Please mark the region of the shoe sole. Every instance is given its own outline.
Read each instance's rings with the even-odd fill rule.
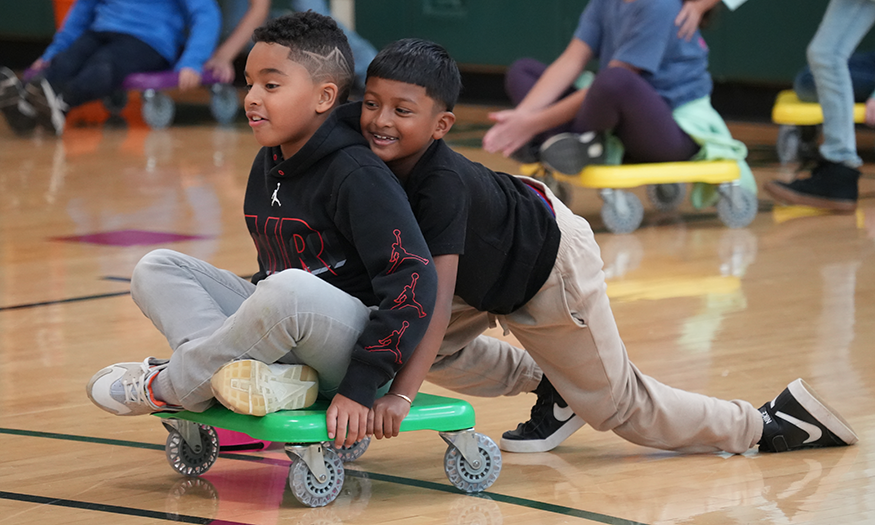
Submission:
[[[518,453],[529,453],[546,452],[552,450],[558,446],[574,433],[585,425],[584,420],[575,414],[559,429],[547,438],[540,440],[517,440],[501,438],[499,447],[502,451]]]
[[[847,213],[856,211],[857,205],[856,201],[848,200],[829,199],[820,197],[816,197],[796,192],[774,181],[770,181],[764,185],[764,189],[776,200],[783,204],[808,206],[823,209]]]
[[[789,384],[788,389],[797,402],[819,422],[846,444],[851,445],[858,441],[858,437],[845,419],[834,410],[823,400],[819,397],[810,385],[800,378]]]
[[[576,175],[595,159],[602,154],[603,150],[597,151],[598,155],[589,155],[588,149],[596,146],[603,148],[601,144],[587,144],[595,135],[591,138],[584,134],[579,136],[569,133],[563,133],[546,140],[540,150],[541,161],[549,168],[554,171],[568,175]],[[589,140],[581,140],[584,136]]]
[[[221,368],[211,379],[211,386],[216,399],[226,407],[236,413],[261,416],[281,410],[293,410],[308,407],[316,401],[318,390],[318,376],[315,370],[306,365],[295,365],[269,364],[254,360],[242,360],[230,363]]]

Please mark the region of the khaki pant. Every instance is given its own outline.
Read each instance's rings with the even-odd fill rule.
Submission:
[[[633,443],[656,448],[689,452],[727,451],[741,454],[759,442],[763,425],[759,412],[748,402],[722,400],[669,387],[643,374],[630,362],[610,308],[599,250],[588,222],[575,215],[539,183],[533,182],[547,194],[554,207],[561,232],[560,247],[552,273],[541,289],[526,305],[509,315],[498,316],[478,311],[457,300],[441,351],[427,378],[431,382],[465,394],[483,396],[511,395],[535,389],[543,371],[577,415],[597,430],[611,431]],[[480,334],[496,321],[516,337],[528,353],[503,341]]]

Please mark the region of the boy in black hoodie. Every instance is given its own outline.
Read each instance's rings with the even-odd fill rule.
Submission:
[[[435,297],[436,275],[430,254],[398,182],[356,131],[340,124],[332,109],[346,98],[353,80],[352,58],[345,36],[331,19],[308,11],[279,18],[256,30],[246,67],[248,91],[244,104],[251,128],[262,147],[253,164],[244,201],[244,217],[257,249],[259,268],[251,283],[199,260],[168,250],[156,250],[145,256],[134,269],[131,294],[143,312],[167,338],[174,352],[169,360],[149,358],[142,363],[120,363],[103,369],[90,380],[86,392],[96,405],[117,415],[138,415],[163,410],[205,411],[215,397],[234,411],[257,415],[305,406],[314,401],[318,372],[318,393],[332,399],[327,415],[328,432],[338,446],[364,439],[368,412],[381,388],[408,359],[429,325]]]
[[[610,308],[599,250],[589,224],[566,208],[545,186],[532,179],[493,172],[451,150],[441,139],[454,124],[453,108],[462,85],[453,59],[439,45],[419,40],[403,40],[385,47],[370,64],[359,125],[374,151],[401,180],[439,271],[437,303],[427,337],[392,383],[390,394],[376,401],[369,424],[377,438],[394,436],[410,407],[404,399],[414,397],[426,375],[434,383],[469,395],[494,396],[533,390],[539,396],[528,421],[501,436],[501,449],[516,452],[550,451],[586,422],[601,432],[609,430],[634,443],[657,448],[692,452],[725,451],[739,454],[758,444],[761,451],[777,452],[813,447],[850,445],[858,440],[850,426],[823,402],[801,378],[794,381],[772,401],[758,410],[746,401],[727,401],[671,388],[641,373],[629,360]],[[527,352],[481,333],[496,322],[516,336]]]

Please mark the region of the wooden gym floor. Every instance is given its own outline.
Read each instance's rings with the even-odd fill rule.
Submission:
[[[858,446],[782,454],[682,455],[639,447],[585,426],[551,454],[504,454],[502,475],[486,493],[471,497],[454,491],[442,472],[445,446],[434,432],[416,432],[378,443],[349,468],[342,496],[326,508],[305,509],[290,495],[286,479],[289,461],[280,447],[265,452],[224,454],[202,478],[185,479],[169,468],[163,451],[166,433],[156,417],[113,417],[90,404],[83,389],[94,372],[110,363],[169,355],[165,340],[130,300],[128,279],[137,260],[153,248],[169,246],[245,276],[255,271],[255,253],[240,213],[249,166],[258,147],[244,122],[220,129],[203,110],[182,108],[174,128],[154,132],[134,123],[126,127],[70,127],[61,140],[44,135],[22,140],[0,125],[0,524],[88,523],[139,524],[172,521],[225,524],[328,523],[541,524],[566,523],[727,524],[875,523],[875,213],[872,133],[860,132],[860,148],[867,160],[859,212],[851,215],[818,214],[808,209],[777,207],[761,192],[759,214],[747,229],[729,230],[720,223],[712,209],[658,214],[648,204],[644,227],[629,236],[605,233],[598,214],[600,202],[594,190],[575,189],[571,208],[591,221],[601,247],[615,314],[632,360],[646,373],[674,386],[722,398],[743,398],[760,407],[797,377],[804,377],[847,418],[861,438]],[[534,395],[497,399],[466,398],[477,410],[477,430],[495,439],[527,417]],[[734,134],[749,145],[757,182],[792,177],[792,171],[778,167],[774,150],[776,125],[732,123]],[[468,156],[499,170],[515,172],[517,165],[476,148],[485,125],[486,107],[462,107],[450,143]],[[424,392],[453,395],[427,383]]]

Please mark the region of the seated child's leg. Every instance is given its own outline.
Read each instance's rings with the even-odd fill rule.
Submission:
[[[147,393],[162,392],[161,401],[193,411],[204,411],[212,402],[211,378],[225,365],[239,359],[253,359],[266,363],[284,362],[308,364],[318,372],[325,392],[334,393],[345,373],[352,349],[367,322],[370,310],[357,299],[304,271],[288,270],[268,277],[255,286],[229,272],[216,269],[206,263],[169,250],[158,250],[147,255],[135,269],[133,287],[136,301],[143,311],[166,336],[174,351],[169,364],[148,377],[150,385]],[[89,394],[98,406],[114,413],[119,412],[95,400],[109,397],[90,390],[120,388],[105,381],[89,385]],[[138,414],[155,410],[145,405]],[[143,380],[127,380],[142,385]],[[115,379],[122,380],[122,369]]]
[[[102,39],[100,47],[96,49],[65,82],[56,82],[54,73],[47,73],[46,77],[67,106],[71,108],[93,100],[99,100],[110,95],[121,86],[127,75],[137,72],[144,72],[169,69],[171,64],[149,45],[130,35],[101,33]]]
[[[517,105],[522,101],[545,71],[547,65],[533,58],[521,58],[510,65],[505,75],[505,90],[513,104]],[[523,163],[530,163],[538,161],[537,149],[548,137],[571,130],[569,122],[546,131],[534,137],[530,144],[525,146],[513,154],[512,158]],[[574,88],[570,88],[560,96],[564,98],[574,92]]]
[[[505,90],[509,97],[513,105],[517,105],[522,101],[545,71],[547,67],[547,65],[533,58],[523,58],[517,60],[510,65],[505,75]]]
[[[370,310],[357,299],[305,271],[289,269],[260,281],[254,292],[213,334],[183,343],[172,355],[167,377],[180,404],[189,410],[201,411],[208,407],[213,397],[210,385],[211,378],[223,365],[235,360],[252,359],[267,363],[297,363],[309,365],[319,373],[320,392],[328,396],[333,395],[346,372],[353,347],[368,321]]]
[[[672,116],[671,108],[641,76],[625,68],[614,67],[598,72],[570,129],[577,133],[612,130],[624,145],[627,158],[635,162],[663,162],[689,160],[700,148],[677,124]]]
[[[96,33],[87,30],[67,48],[54,57],[43,71],[43,75],[47,78],[55,90],[59,92],[63,89],[67,82],[76,76],[83,67],[85,63],[101,45],[101,41]]]
[[[159,249],[146,254],[135,267],[132,275],[131,286],[132,299],[144,314],[168,340],[171,350],[175,352],[183,343],[211,335],[223,325],[229,316],[236,312],[242,303],[255,292],[257,286],[229,271],[217,268],[210,264],[193,257],[169,249]]]

